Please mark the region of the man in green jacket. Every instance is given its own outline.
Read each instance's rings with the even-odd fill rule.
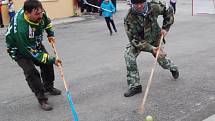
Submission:
[[[138,70],[136,60],[137,56],[143,51],[146,52],[150,52],[155,58],[155,56],[157,52],[160,40],[161,34],[166,35],[174,21],[173,11],[172,7],[168,6],[164,1],[160,0],[153,0],[150,2],[146,2],[146,0],[131,0],[132,6],[129,10],[128,13],[125,18],[124,21],[125,30],[129,39],[129,43],[126,48],[125,51],[125,55],[124,55],[126,63],[127,71],[127,77],[128,91],[124,93],[124,97],[129,97],[142,92],[142,87],[140,83],[139,71]],[[162,49],[157,61],[162,68],[170,70],[174,79],[177,79],[179,76],[179,72],[177,67],[171,60],[167,58],[165,53],[164,53]],[[161,29],[157,21],[159,15],[163,15],[163,24]]]
[[[49,18],[47,17],[45,12],[40,1],[36,0],[25,0],[24,7],[19,10],[10,24],[7,31],[6,36],[7,51],[11,57],[11,58],[15,60],[20,67],[22,68],[27,82],[32,91],[35,95],[37,97],[38,101],[41,106],[41,108],[47,111],[52,110],[52,106],[47,102],[48,100],[44,93],[48,92],[52,95],[61,95],[61,90],[54,88],[54,74],[53,63],[57,66],[61,65],[61,60],[55,57],[50,56],[47,52],[45,48],[42,43],[44,29],[46,31],[49,42],[55,42],[54,34],[51,22]],[[40,67],[40,72],[36,69],[35,65]]]

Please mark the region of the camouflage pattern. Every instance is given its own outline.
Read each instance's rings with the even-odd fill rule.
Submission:
[[[129,39],[129,43],[130,42],[127,46],[125,50],[125,54],[124,55],[127,68],[127,80],[129,88],[134,87],[140,85],[140,80],[139,73],[136,61],[137,56],[139,55],[141,51],[148,52],[152,53],[154,47],[158,47],[159,45],[160,37],[160,33],[161,29],[157,21],[158,16],[161,15],[163,16],[163,22],[162,29],[169,31],[171,25],[173,24],[174,20],[173,11],[172,7],[168,6],[162,2],[159,2],[159,0],[151,0],[153,1],[147,3],[148,5],[148,11],[146,15],[141,14],[136,12],[133,8],[129,9],[128,13],[125,18],[124,21],[125,30]],[[161,52],[158,58],[158,62],[161,67],[165,69],[167,69],[173,71],[177,69],[177,67],[171,60],[166,57],[167,54],[162,51],[164,50],[161,50]],[[165,42],[165,40],[162,41]]]

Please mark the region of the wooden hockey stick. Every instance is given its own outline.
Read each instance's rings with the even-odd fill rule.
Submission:
[[[152,68],[151,72],[147,85],[143,100],[142,99],[142,103],[140,107],[140,112],[143,113],[144,113],[144,108],[145,104],[148,94],[152,81],[152,79],[154,72],[155,69],[157,64],[157,61],[160,51],[164,36],[163,35],[162,33],[160,40],[158,48],[155,59],[154,60],[154,64]]]

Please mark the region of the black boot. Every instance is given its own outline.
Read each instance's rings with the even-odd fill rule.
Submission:
[[[54,88],[46,89],[45,92],[48,92],[52,95],[61,95],[61,90],[58,89],[53,87]]]
[[[117,34],[117,29],[115,29],[114,30]]]
[[[178,79],[179,75],[179,72],[177,68],[176,70],[170,70],[170,72],[171,72],[174,79]]]
[[[130,88],[129,90],[128,88],[128,91],[124,93],[125,98],[126,97],[130,97],[134,95],[142,92],[142,86],[140,84],[139,86]]]
[[[49,111],[53,109],[51,105],[49,104],[48,103],[46,100],[41,100],[43,101],[39,101],[41,109],[43,109],[45,111]]]
[[[112,36],[112,33],[114,32],[110,31],[110,36]]]

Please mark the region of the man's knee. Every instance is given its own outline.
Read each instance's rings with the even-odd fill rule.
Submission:
[[[136,61],[136,57],[131,53],[129,51],[125,51],[124,56],[125,60],[128,62],[132,62]]]
[[[26,69],[24,73],[27,81],[29,81],[36,78],[36,79],[41,77],[40,76],[40,75],[37,69],[35,68],[30,68]]]

